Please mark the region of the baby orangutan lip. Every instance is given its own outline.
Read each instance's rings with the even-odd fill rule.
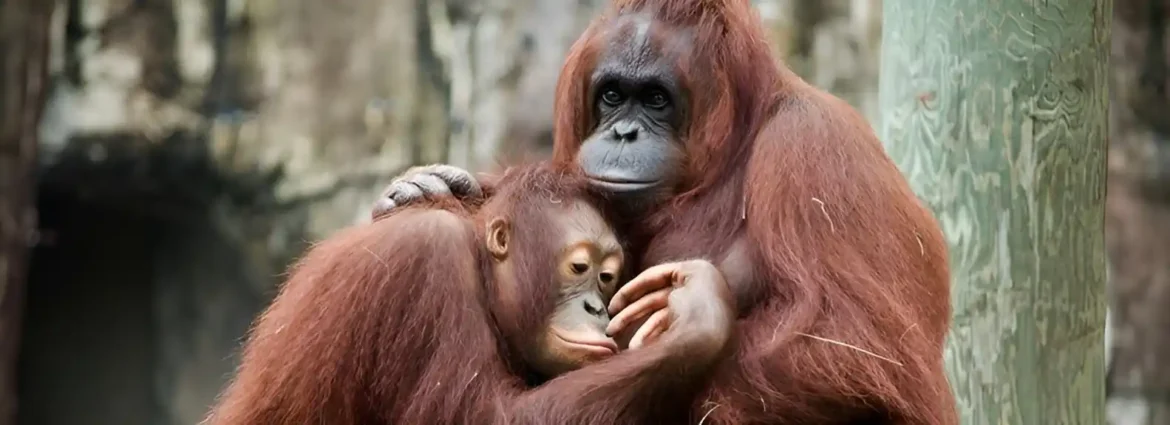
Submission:
[[[573,335],[567,332],[554,332],[554,334],[568,346],[595,354],[600,355],[611,355],[617,353],[619,349],[617,345],[612,339],[590,338],[579,335]]]

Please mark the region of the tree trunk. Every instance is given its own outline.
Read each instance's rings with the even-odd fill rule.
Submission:
[[[35,219],[33,196],[37,134],[47,83],[47,63],[49,43],[49,27],[53,4],[45,0],[0,0],[0,425],[15,425],[17,404],[16,383],[16,360],[19,344],[28,247],[35,239]]]
[[[1108,69],[1112,0],[988,1],[924,0],[885,0],[881,82],[882,136],[889,150],[925,202],[934,210],[950,242],[953,277],[954,325],[948,342],[947,365],[965,424],[1104,424],[1103,333],[1106,301],[1105,292],[1104,207],[1108,118]]]

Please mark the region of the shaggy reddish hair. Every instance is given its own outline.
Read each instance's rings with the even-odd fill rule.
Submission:
[[[406,424],[645,424],[679,411],[668,401],[692,398],[712,374],[713,364],[696,364],[693,353],[665,344],[623,354],[545,382],[533,382],[522,347],[542,333],[557,301],[555,265],[564,242],[549,219],[559,206],[578,199],[597,206],[600,200],[581,176],[554,167],[538,166],[509,171],[498,184],[495,194],[472,216],[454,202],[405,208],[372,223],[351,227],[314,246],[295,267],[279,295],[258,320],[245,347],[241,365],[205,424],[216,425],[328,424],[333,425]],[[509,242],[513,281],[496,280],[495,266],[482,248],[486,220],[503,216],[517,227]]]
[[[705,424],[741,424],[874,423],[940,425],[957,424],[956,406],[943,369],[943,344],[950,320],[949,275],[946,244],[937,222],[917,198],[864,119],[846,103],[804,82],[772,56],[761,23],[747,0],[615,0],[604,14],[592,23],[570,51],[556,90],[554,163],[567,167],[574,165],[579,147],[598,125],[591,77],[609,38],[620,30],[617,17],[634,14],[652,17],[651,40],[660,50],[685,51],[676,67],[690,100],[687,125],[682,132],[687,158],[684,182],[666,204],[634,222],[629,233],[643,267],[681,259],[706,258],[716,263],[740,261],[723,269],[741,300],[740,348],[702,395],[693,401],[692,421],[703,419]]]

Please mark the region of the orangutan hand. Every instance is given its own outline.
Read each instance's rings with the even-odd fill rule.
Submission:
[[[610,303],[609,310],[613,316],[606,331],[611,335],[617,335],[625,332],[640,321],[644,321],[629,341],[629,349],[636,349],[664,336],[674,339],[683,339],[707,348],[722,347],[730,337],[736,316],[735,300],[721,272],[710,262],[703,260],[691,260],[658,265],[645,270],[617,291]]]
[[[480,184],[470,172],[461,168],[449,165],[439,164],[412,167],[391,182],[383,192],[383,194],[375,204],[372,213],[372,218],[376,219],[385,215],[397,208],[410,205],[423,200],[446,196],[454,196],[461,199],[477,199],[483,196],[483,190]]]

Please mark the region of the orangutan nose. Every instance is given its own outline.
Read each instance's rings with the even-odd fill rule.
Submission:
[[[597,299],[586,299],[583,303],[585,309],[588,314],[602,318],[608,319],[608,312],[604,304],[601,300]]]
[[[618,141],[629,142],[635,141],[637,137],[640,126],[636,123],[629,121],[621,121],[611,126],[615,137]]]

